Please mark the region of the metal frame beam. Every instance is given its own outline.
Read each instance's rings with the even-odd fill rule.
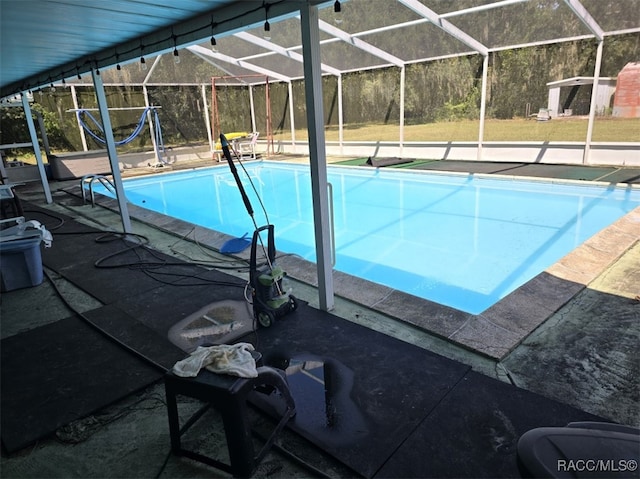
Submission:
[[[187,47],[187,49],[198,56],[212,58],[229,63],[254,72],[285,82],[289,82],[291,78],[273,71],[227,55],[218,52],[214,52],[211,50],[198,45]]]
[[[488,55],[489,51],[487,47],[466,33],[464,32],[444,18],[425,6],[417,0],[397,0],[411,10],[427,19],[436,26],[440,28],[447,33],[465,44],[484,56]]]
[[[253,44],[269,50],[298,62],[303,63],[304,61],[303,55],[294,51],[287,49],[276,44],[246,32],[240,32],[233,35],[236,37]],[[324,72],[337,76],[340,76],[340,71],[337,69],[321,63],[321,67]]]
[[[94,70],[91,71],[94,84],[94,88],[103,129],[105,136],[107,151],[116,192],[116,197],[120,213],[124,233],[132,233],[132,227],[128,210],[127,202],[120,172],[119,164],[107,102],[103,84],[100,75]]]
[[[567,5],[574,13],[587,27],[596,37],[598,41],[602,41],[604,37],[604,31],[587,10],[582,4],[579,0],[564,0]]]
[[[319,21],[319,29],[327,33],[372,55],[382,59],[398,67],[403,67],[405,62],[401,59],[383,50],[368,43],[361,39],[323,21]]]
[[[21,100],[31,140],[31,145],[34,151],[41,182],[45,196],[45,200],[49,204],[53,202],[51,192],[49,186],[41,152],[30,106],[28,96],[25,91],[21,95]]]

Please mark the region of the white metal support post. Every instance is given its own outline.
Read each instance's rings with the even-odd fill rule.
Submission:
[[[478,146],[477,155],[477,160],[480,161],[483,159],[483,151],[484,132],[486,108],[487,89],[488,77],[489,55],[488,53],[483,56],[483,70],[482,74],[481,97],[481,102],[480,109]]]
[[[83,148],[83,151],[88,151],[88,146],[85,131],[81,124],[77,113],[80,108],[78,101],[77,96],[76,86],[74,84],[70,84],[70,89],[75,111],[77,124],[79,130]]]
[[[27,94],[24,91],[21,95],[21,100],[27,123],[32,145],[36,159],[37,164],[46,201],[49,205],[53,202],[45,170],[41,152],[35,127]]]
[[[107,101],[101,76],[94,70],[92,70],[92,77],[100,115],[105,136],[107,151],[110,163],[113,180],[115,186],[117,199],[124,233],[132,233],[132,229],[125,195],[120,172],[119,165],[111,123],[109,114]]]
[[[251,124],[251,126],[252,132],[256,132],[257,128],[256,123],[256,119],[254,102],[253,87],[250,83],[248,87],[248,88],[250,104]],[[264,89],[268,88],[267,84]]]
[[[399,146],[400,156],[403,157],[404,140],[405,112],[405,95],[406,73],[406,67],[404,64],[400,69],[400,88],[399,109],[400,107],[399,116]]]
[[[338,77],[338,103],[339,139],[340,154],[343,154],[343,145],[344,137],[343,133],[344,127],[344,122],[343,99],[343,78],[341,73]]]
[[[292,82],[288,80],[287,85],[289,97],[289,112],[290,120],[291,142],[295,152],[296,141],[295,128],[295,113],[293,97],[293,89]]]
[[[598,42],[596,54],[596,59],[589,114],[587,131],[583,156],[583,164],[588,164],[589,162],[595,116],[597,112],[597,97],[603,52],[604,32],[602,28],[589,12],[582,4],[580,0],[564,0],[567,5],[580,20],[594,35]]]
[[[306,4],[301,9],[301,21],[306,107],[309,137],[310,163],[312,190],[319,296],[319,308],[326,311],[333,309],[334,303],[334,292],[332,270],[332,250],[330,228],[329,202],[326,160],[325,137],[323,123],[324,119],[320,53],[320,43],[318,11],[317,7]]]
[[[597,106],[597,97],[603,50],[603,40],[599,40],[596,53],[596,59],[592,89],[590,106],[587,131],[583,159],[583,164],[588,164],[589,162],[593,131]]]
[[[215,141],[213,141],[210,117],[208,113],[209,109],[206,90],[207,86],[203,83],[201,86],[201,92],[203,103],[203,114],[207,132],[209,145],[210,147],[210,151],[212,155],[215,149]]]
[[[146,114],[147,120],[149,127],[149,132],[154,152],[155,160],[158,165],[161,161],[158,152],[158,147],[156,139],[154,122],[153,117],[149,109]],[[148,92],[146,82],[143,86],[143,94],[145,103],[145,107],[149,108],[150,104],[148,96]]]

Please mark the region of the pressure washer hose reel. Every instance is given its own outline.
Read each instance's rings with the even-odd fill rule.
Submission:
[[[250,260],[250,284],[252,291],[253,308],[255,317],[262,327],[269,327],[275,320],[284,316],[297,309],[297,299],[283,288],[283,280],[286,274],[275,262],[276,251],[275,246],[273,225],[265,225],[255,230],[252,238]],[[260,232],[267,230],[267,257],[264,265],[257,265],[257,251],[260,240]]]

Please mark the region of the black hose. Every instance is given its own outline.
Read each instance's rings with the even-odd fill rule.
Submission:
[[[224,134],[220,134],[220,139],[223,153],[229,165],[231,171],[234,177],[240,192],[243,201],[249,215],[253,218],[254,212],[250,201],[243,186],[236,168],[230,153],[228,140],[226,138]]]

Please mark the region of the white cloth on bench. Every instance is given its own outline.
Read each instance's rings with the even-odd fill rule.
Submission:
[[[232,345],[219,345],[207,347],[200,346],[188,357],[177,362],[173,367],[174,374],[183,377],[196,377],[203,367],[212,372],[220,374],[227,374],[244,378],[254,378],[258,376],[255,360],[251,353],[254,349],[253,345],[249,343],[239,343]]]

